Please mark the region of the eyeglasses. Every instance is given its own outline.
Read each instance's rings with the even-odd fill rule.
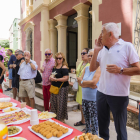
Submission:
[[[61,60],[62,58],[63,57],[57,58],[56,56],[56,60]]]
[[[80,54],[83,55],[87,54],[88,53],[84,52],[82,53]]]
[[[88,57],[92,57],[94,55],[88,55]]]
[[[18,54],[15,54],[15,56],[18,56]]]
[[[46,55],[50,56],[52,54],[50,53],[45,53],[45,56],[48,56]]]

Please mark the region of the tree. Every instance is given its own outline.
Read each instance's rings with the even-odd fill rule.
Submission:
[[[9,40],[0,40],[0,46],[4,48],[9,48],[10,47],[9,44]]]

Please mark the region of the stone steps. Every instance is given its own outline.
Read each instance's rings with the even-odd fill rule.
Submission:
[[[45,99],[43,97],[43,93],[41,88],[37,87],[35,87],[35,93],[36,97],[37,97],[41,99]],[[74,101],[74,95],[70,94],[68,94],[68,101]]]
[[[36,84],[35,91],[35,103],[36,109],[40,110],[38,111],[43,111],[44,109],[43,96],[42,87],[41,89],[42,85],[43,84]],[[79,108],[79,104],[78,103],[74,101],[75,97],[74,95],[70,94],[68,94],[68,99],[67,110],[70,111],[77,110]],[[9,84],[7,79],[5,83],[4,81],[3,83],[6,89],[7,87],[8,89]],[[12,89],[11,92],[13,92]]]

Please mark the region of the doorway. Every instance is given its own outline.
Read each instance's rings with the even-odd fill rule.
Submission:
[[[78,26],[77,21],[73,18],[77,17],[77,12],[76,14],[69,16],[67,22],[68,22],[67,25],[68,25],[67,30],[67,60],[69,68],[69,70],[74,69],[76,69],[77,53],[78,53],[78,40],[77,42],[78,36]]]

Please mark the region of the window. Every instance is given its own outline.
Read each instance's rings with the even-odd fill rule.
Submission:
[[[92,49],[92,16],[89,12],[89,17],[88,30],[88,48]],[[93,10],[92,9],[92,6],[90,6],[89,11]]]
[[[16,38],[16,41],[18,41],[18,38]]]
[[[16,28],[16,24],[15,22],[15,26]]]

